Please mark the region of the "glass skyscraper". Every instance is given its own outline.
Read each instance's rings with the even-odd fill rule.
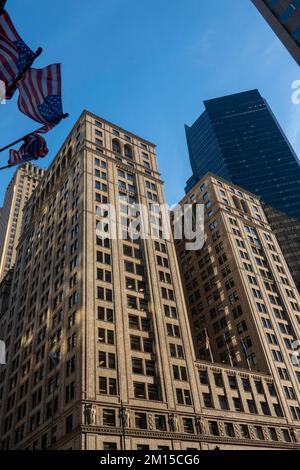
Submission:
[[[251,0],[266,20],[293,57],[300,66],[300,0]]]
[[[297,156],[267,103],[257,90],[249,91],[211,100],[204,101],[205,111],[191,127],[186,126],[186,133],[193,175],[187,183],[186,192],[190,191],[193,186],[208,172],[212,172],[262,197],[264,202],[287,214],[300,220],[300,163]]]

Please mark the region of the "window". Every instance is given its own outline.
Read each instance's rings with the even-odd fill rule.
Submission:
[[[165,416],[161,415],[155,415],[155,426],[157,430],[162,431],[166,431],[167,429],[166,424],[166,420]]]
[[[73,417],[74,416],[70,415],[66,418],[66,433],[70,433],[73,429]]]
[[[236,390],[238,389],[237,380],[235,376],[228,376],[228,379],[230,387],[232,390]]]
[[[114,343],[114,331],[110,330],[106,330],[102,328],[98,328],[98,340],[100,343],[104,343],[113,345]]]
[[[246,378],[244,379],[242,379],[242,381],[243,387],[245,392],[250,392],[252,391],[250,383],[250,380]]]
[[[137,429],[147,429],[147,417],[146,413],[135,413],[135,425]]]
[[[254,401],[252,400],[247,400],[248,408],[249,408],[249,412],[252,414],[257,414],[257,409]]]
[[[135,398],[144,399],[146,399],[146,387],[144,383],[139,383],[135,382],[134,385],[134,394]]]
[[[274,405],[274,410],[277,417],[283,417],[283,412],[280,405],[278,404],[274,404],[273,407]]]
[[[193,419],[189,418],[183,418],[183,428],[185,433],[194,434],[194,428]]]
[[[227,397],[224,395],[220,395],[222,396],[218,396],[220,407],[223,410],[228,410],[229,408]]]
[[[132,370],[134,374],[144,374],[143,361],[142,359],[137,359],[133,358],[132,361]]]
[[[115,427],[116,425],[116,414],[115,410],[105,409],[103,411],[103,424],[104,426]]]
[[[233,438],[235,437],[235,432],[234,427],[232,423],[225,423],[225,431],[227,436]]]
[[[112,309],[106,308],[102,307],[98,307],[98,320],[107,322],[112,323],[114,322],[114,313]]]
[[[208,385],[208,376],[207,371],[200,371],[199,376],[200,381],[201,385]]]
[[[220,434],[218,426],[218,423],[215,421],[210,421],[208,422],[209,426],[209,430],[211,435],[215,436],[219,436]]]
[[[209,393],[203,393],[203,395],[204,407],[209,408],[213,408],[213,406],[212,395]]]
[[[120,154],[121,152],[121,148],[119,140],[115,139],[113,139],[112,144],[112,148],[114,153]]]
[[[104,377],[99,377],[99,393],[105,395],[117,396],[117,383],[116,379]]]
[[[269,428],[269,434],[272,441],[277,441],[279,440],[277,434],[276,429],[274,428]]]
[[[109,442],[105,443],[104,441],[103,446],[103,450],[106,451],[113,451],[118,449],[117,445],[118,444]]]
[[[245,439],[250,439],[250,433],[249,429],[247,425],[241,425],[240,428],[241,432],[241,436]]]
[[[283,429],[281,430],[282,432],[283,437],[285,441],[286,442],[291,442],[291,437],[289,431],[287,429]]]
[[[262,427],[258,426],[256,426],[254,427],[256,436],[258,440],[265,440],[263,432]]]
[[[176,391],[177,403],[180,404],[190,405],[192,404],[190,392],[189,390],[178,389],[177,387]]]
[[[235,410],[238,412],[242,412],[244,411],[241,399],[236,397],[235,398],[234,396],[233,401],[235,408]]]
[[[216,373],[215,372],[214,377],[215,383],[217,387],[224,387],[223,378],[222,379],[222,374]]]

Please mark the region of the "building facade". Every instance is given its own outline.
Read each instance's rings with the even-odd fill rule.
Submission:
[[[256,90],[246,92],[205,101],[205,111],[191,127],[186,127],[186,132],[193,175],[187,186],[187,192],[208,172],[212,172],[261,197],[265,203],[271,205],[276,209],[300,220],[300,192],[294,190],[300,186],[300,164],[298,159],[267,103]]]
[[[276,235],[278,241],[285,259],[289,267],[291,273],[294,279],[294,281],[299,291],[300,291],[300,221],[290,217],[283,213],[276,210],[271,206],[264,206],[264,210],[272,229]]]
[[[194,203],[205,204],[205,229],[206,241],[202,250],[191,252],[185,251],[185,240],[175,242],[181,269],[195,350],[198,358],[265,373],[273,377],[282,401],[282,409],[275,407],[278,416],[283,412],[296,425],[300,417],[300,369],[297,361],[292,364],[296,347],[292,344],[300,338],[300,297],[277,240],[271,229],[259,199],[254,195],[212,174],[207,174],[179,204]],[[207,346],[207,335],[210,341],[211,355]]]
[[[4,277],[7,272],[12,268],[15,262],[17,246],[22,227],[23,211],[25,205],[35,188],[43,174],[43,170],[30,163],[27,163],[19,168],[15,173],[7,189],[2,208],[0,208],[0,280]]]
[[[268,23],[278,37],[290,53],[297,63],[300,66],[300,19],[299,0],[251,0]]]
[[[164,203],[163,187],[157,166],[154,145],[88,112],[84,111],[25,208],[24,223],[11,284],[9,302],[1,312],[0,333],[8,348],[8,362],[1,376],[0,391],[1,403],[0,436],[2,449],[147,450],[230,449],[299,448],[299,428],[283,405],[272,375],[265,372],[231,369],[225,366],[196,361],[174,243],[161,237],[161,217],[150,207],[153,202]],[[97,235],[96,229],[103,220],[106,210],[100,205],[109,203],[117,208],[117,225],[124,235],[128,235],[129,222],[134,216],[126,210],[136,202],[143,203],[148,207],[156,227],[156,239],[124,239],[104,240]],[[217,390],[210,404],[207,398],[207,389]],[[248,405],[251,395],[257,406]],[[219,380],[216,389],[213,380]]]

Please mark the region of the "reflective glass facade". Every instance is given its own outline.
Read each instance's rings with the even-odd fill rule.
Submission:
[[[299,65],[300,65],[300,0],[251,0],[266,20],[282,42],[289,51]]]
[[[191,164],[194,176],[187,183],[186,192],[190,191],[194,184],[202,178],[208,172],[212,172],[262,197],[265,202],[270,204],[279,210],[300,219],[300,164],[298,159],[267,103],[257,90],[245,92],[203,102],[206,110],[191,127],[186,126],[186,132]]]

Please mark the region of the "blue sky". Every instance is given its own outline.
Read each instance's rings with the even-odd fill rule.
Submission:
[[[71,116],[47,136],[50,152],[47,158],[39,162],[45,168],[53,158],[81,111],[85,108],[157,144],[159,166],[163,177],[168,203],[173,204],[182,197],[186,180],[191,174],[183,124],[192,124],[202,111],[204,100],[257,87],[269,103],[296,150],[300,156],[300,107],[291,102],[291,83],[300,78],[300,69],[249,0],[111,0],[11,0],[7,0],[7,8],[20,34],[31,48],[44,47],[43,55],[36,61],[35,66],[42,67],[54,62],[63,62],[63,93],[64,109]],[[36,123],[19,113],[15,99],[0,108],[0,147],[38,127]],[[0,172],[0,205],[13,170]],[[0,155],[3,165],[7,160],[7,152]]]

